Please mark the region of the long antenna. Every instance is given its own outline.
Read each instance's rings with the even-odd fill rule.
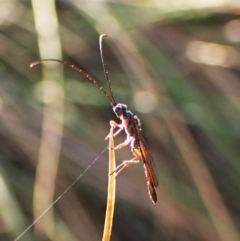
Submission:
[[[105,76],[107,81],[110,92],[111,97],[113,101],[112,105],[115,106],[116,106],[116,101],[115,101],[112,89],[110,82],[110,77],[109,79],[108,71],[106,67],[106,62],[105,64],[102,48],[102,38],[104,37],[108,37],[108,35],[106,34],[101,34],[99,38],[99,42],[100,50],[101,59],[104,71]]]
[[[111,96],[109,96],[109,95],[102,86],[103,85],[100,85],[98,81],[89,74],[80,68],[76,66],[73,64],[69,63],[69,62],[56,59],[44,59],[42,60],[41,60],[31,63],[30,68],[31,66],[31,68],[35,66],[43,63],[44,62],[57,62],[62,63],[62,64],[67,66],[77,71],[83,75],[98,87],[108,99],[113,107],[114,105],[115,107],[116,103],[111,92]]]

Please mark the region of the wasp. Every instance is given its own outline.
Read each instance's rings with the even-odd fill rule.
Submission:
[[[142,163],[144,170],[147,182],[147,186],[149,195],[154,205],[157,201],[157,194],[155,189],[158,185],[158,177],[155,165],[152,157],[149,151],[149,149],[141,133],[141,126],[140,119],[129,110],[125,104],[116,102],[113,93],[108,72],[104,58],[102,48],[102,38],[107,37],[106,33],[99,36],[99,42],[101,59],[104,72],[107,82],[109,90],[109,95],[107,92],[98,81],[89,74],[80,68],[66,61],[55,59],[45,59],[32,63],[30,67],[40,64],[47,61],[53,61],[58,62],[71,68],[77,71],[83,75],[94,84],[98,87],[107,98],[111,104],[113,111],[116,115],[121,121],[120,125],[114,121],[110,121],[111,126],[117,129],[113,136],[115,136],[124,130],[126,134],[126,138],[124,142],[118,145],[114,148],[115,150],[120,149],[125,146],[130,145],[132,153],[134,157],[130,160],[126,160],[116,167],[116,168],[112,174],[118,175],[122,170],[129,166],[133,164]],[[109,134],[105,139],[109,138],[111,134]]]

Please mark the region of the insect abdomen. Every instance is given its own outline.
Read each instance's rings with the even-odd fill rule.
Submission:
[[[147,186],[149,195],[154,204],[157,202],[157,196],[155,188],[153,181],[150,176],[149,173],[150,173],[148,167],[147,168],[146,164],[143,164],[145,174],[147,181]]]

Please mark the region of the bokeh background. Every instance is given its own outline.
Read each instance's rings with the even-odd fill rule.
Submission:
[[[91,74],[107,89],[99,53],[98,37],[103,32],[110,36],[104,39],[103,48],[116,101],[126,103],[131,111],[140,117],[142,124],[142,132],[149,146],[159,173],[158,202],[153,206],[147,192],[142,164],[130,166],[117,177],[117,192],[112,241],[235,241],[240,240],[240,79],[240,0],[210,0],[206,1],[172,0],[165,1],[153,0],[67,0],[10,0],[0,2],[0,171],[0,241],[14,240],[55,201],[109,144],[104,139],[109,131],[109,120],[117,120],[108,101],[102,93],[82,75],[71,69],[58,64],[40,65],[29,69],[30,63],[39,59],[48,58],[64,59],[79,66]],[[55,205],[18,240],[58,240],[101,240],[105,216],[108,174],[108,151],[105,151],[96,162]],[[116,151],[117,163],[132,158],[129,147]],[[122,133],[114,139],[116,144],[122,142],[126,136]]]

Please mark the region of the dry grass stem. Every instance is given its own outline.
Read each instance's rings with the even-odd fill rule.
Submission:
[[[109,169],[108,188],[108,192],[107,205],[106,212],[104,229],[102,241],[109,241],[110,239],[112,228],[113,217],[114,211],[116,183],[116,179],[114,174],[110,175],[110,174],[114,172],[116,166],[115,161],[114,142],[113,134],[113,130],[112,126],[110,130],[109,145]]]

